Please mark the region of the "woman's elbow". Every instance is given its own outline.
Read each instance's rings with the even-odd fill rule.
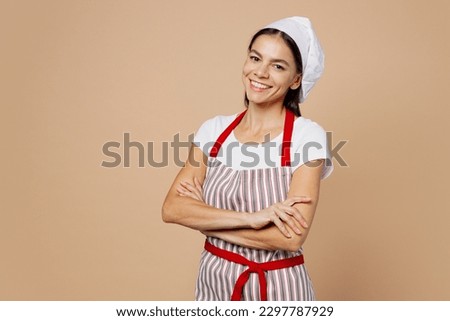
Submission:
[[[172,205],[173,203],[169,200],[166,199],[163,204],[161,210],[161,215],[163,222],[168,223],[174,223],[176,219],[175,220],[174,210]]]
[[[296,252],[302,247],[304,240],[305,239],[301,236],[303,235],[296,235],[286,240],[285,246],[284,246],[286,251],[295,252]]]
[[[284,251],[285,250],[291,252],[297,252],[301,247],[302,246],[295,243],[291,242],[285,247]]]

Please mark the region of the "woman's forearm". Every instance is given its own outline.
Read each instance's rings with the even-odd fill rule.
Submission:
[[[219,238],[225,241],[245,247],[268,250],[276,250],[297,251],[302,246],[307,234],[307,229],[302,229],[302,235],[295,234],[287,225],[287,227],[292,237],[289,238],[284,236],[276,226],[272,225],[259,230],[245,228],[241,229],[225,230],[203,231],[202,233],[208,236],[211,236]]]
[[[314,215],[318,202],[318,193],[313,200],[306,204],[303,203],[295,205],[306,219],[307,226],[298,226],[300,230],[301,234],[295,233],[290,226],[286,225],[287,228],[291,237],[286,237],[277,226],[271,224],[261,229],[242,228],[240,229],[227,229],[211,231],[202,231],[203,234],[216,237],[231,243],[246,247],[268,250],[276,250],[297,251],[302,246],[306,239],[313,221]]]
[[[188,160],[175,179],[166,197],[162,206],[162,218],[164,222],[179,224],[197,230],[212,230],[221,229],[244,228],[250,227],[248,224],[248,213],[216,208],[205,203],[201,198],[202,193],[201,186],[206,175],[206,168],[207,159],[201,149],[192,144]],[[181,195],[178,189],[182,186],[188,187],[187,183],[197,192],[191,197]]]
[[[210,206],[201,201],[174,194],[167,197],[162,208],[162,217],[165,222],[179,224],[199,231],[208,230],[228,229],[241,228],[246,228],[250,227],[247,217],[248,217],[248,213],[221,209]]]
[[[300,212],[306,221],[308,227],[300,226],[301,234],[293,233],[292,229],[287,224],[286,226],[291,236],[290,238],[285,237],[276,226],[270,225],[262,230],[247,229],[233,230],[211,231],[211,235],[235,244],[259,249],[297,251],[305,242],[314,218],[317,205],[319,201],[320,181],[320,176],[325,162],[321,159],[309,162],[306,166],[302,166],[294,172],[288,194],[288,197],[295,195],[306,195],[311,198],[311,202],[305,204],[303,203],[294,205]]]

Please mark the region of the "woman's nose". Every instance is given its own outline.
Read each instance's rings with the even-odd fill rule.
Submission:
[[[268,76],[268,69],[266,65],[264,64],[259,64],[259,65],[256,69],[254,73],[255,73],[255,75],[261,78],[267,78]]]

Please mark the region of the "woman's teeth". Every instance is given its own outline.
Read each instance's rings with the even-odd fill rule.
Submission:
[[[266,85],[253,81],[251,81],[252,86],[253,86],[260,89],[267,89],[271,87]]]

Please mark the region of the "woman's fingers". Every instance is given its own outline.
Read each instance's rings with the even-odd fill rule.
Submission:
[[[294,209],[294,213],[293,215],[297,220],[304,228],[308,228],[308,226],[307,222],[300,212],[297,208],[293,207],[294,204],[299,203],[308,203],[312,201],[311,197],[305,196],[295,196],[288,198],[281,204],[286,205]]]
[[[177,186],[177,191],[184,196],[190,196],[196,198],[197,198],[197,195],[193,192],[191,188],[182,182],[181,182],[179,186]]]
[[[284,236],[291,238],[292,236],[289,231],[287,227],[288,225],[296,234],[300,235],[302,234],[301,228],[308,228],[307,222],[299,210],[295,207],[293,205],[297,203],[306,203],[311,202],[311,198],[306,196],[295,196],[289,198],[282,202],[276,203],[262,211],[263,216],[270,219],[270,221],[274,223]],[[260,227],[258,224],[257,226],[259,229]]]
[[[194,178],[194,186],[193,184],[188,182],[189,181],[181,181],[179,186],[177,186],[177,192],[182,196],[188,196],[195,199],[202,201],[203,201],[203,194],[202,187],[199,181],[195,176]]]
[[[308,225],[305,219],[302,215],[300,211],[296,208],[292,206],[280,205],[281,208],[287,213],[295,218],[295,219],[302,227],[307,228],[308,228]]]
[[[202,191],[202,187],[200,183],[200,182],[197,177],[194,177],[194,183],[198,190],[201,191]]]
[[[188,182],[184,181],[180,182],[180,183],[182,187],[183,187],[190,192],[194,194],[195,194],[197,199],[202,200],[202,192],[195,186],[194,186]]]
[[[199,193],[201,199],[203,199],[203,193],[202,184],[201,186],[200,182],[197,177],[194,177],[194,183]]]
[[[179,194],[184,196],[185,194],[189,193],[189,191],[185,189],[181,186],[177,186],[177,188],[176,189]]]
[[[176,190],[180,196],[187,196],[196,199],[198,199],[198,196],[195,194],[184,188],[180,186],[178,186]]]
[[[275,207],[275,214],[295,232],[296,234],[301,235],[301,231],[297,225],[297,223],[295,219],[293,219],[291,215],[287,213],[281,208]]]
[[[278,228],[285,237],[290,238],[292,237],[288,230],[287,229],[285,225],[277,215],[274,211],[272,221]]]

